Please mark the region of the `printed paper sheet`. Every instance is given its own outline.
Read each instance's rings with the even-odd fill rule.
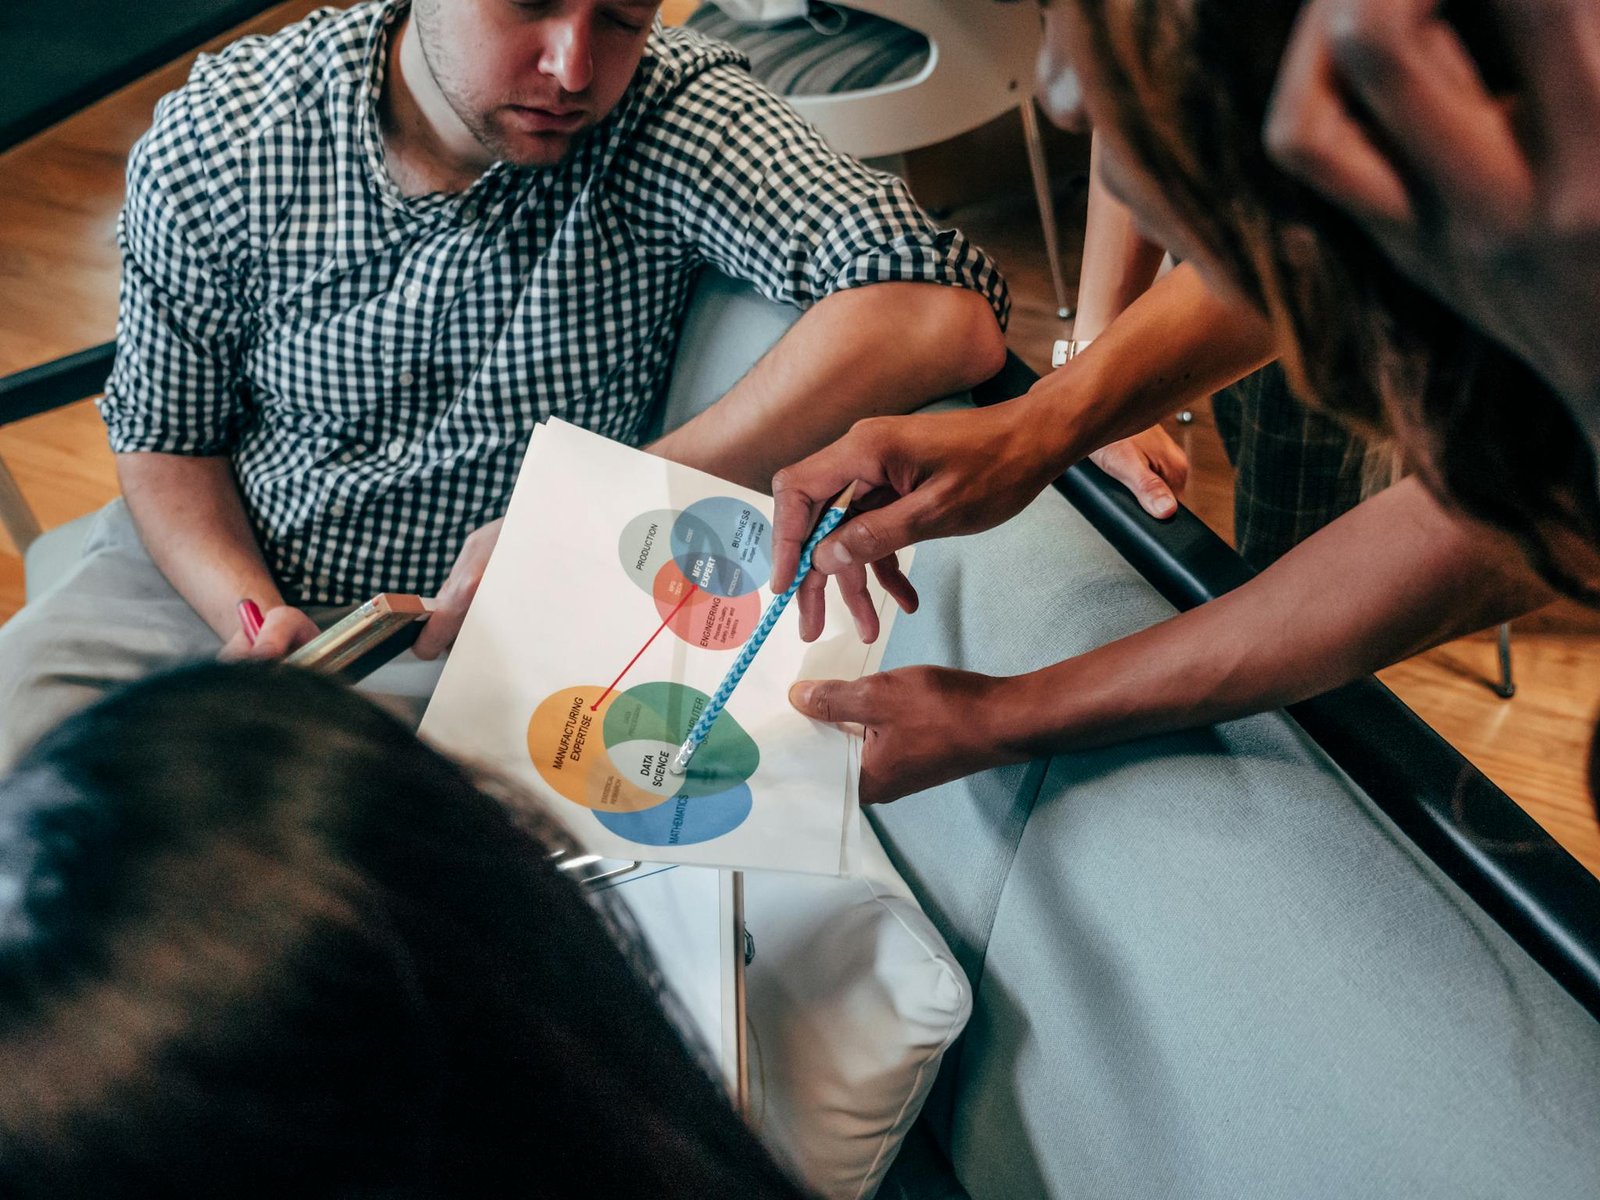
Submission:
[[[857,804],[858,738],[796,714],[787,701],[788,685],[801,678],[854,678],[877,666],[895,606],[875,592],[885,630],[874,647],[862,646],[842,605],[832,602],[824,636],[809,646],[799,640],[795,611],[785,613],[682,777],[670,774],[667,765],[771,599],[771,498],[553,420],[534,434],[493,557],[422,725],[422,734],[450,753],[490,765],[539,793],[588,849],[605,857],[835,874],[845,869]]]

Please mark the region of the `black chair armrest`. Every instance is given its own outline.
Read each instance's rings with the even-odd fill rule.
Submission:
[[[165,0],[161,3],[133,5],[79,0],[70,4],[19,4],[0,21],[5,37],[7,91],[0,101],[0,152],[11,147],[272,6],[273,0]]]
[[[115,342],[110,342],[0,378],[0,427],[70,404],[101,392],[109,375],[115,351]]]
[[[972,1200],[959,1181],[949,1160],[939,1146],[926,1118],[922,1118],[915,1123],[902,1143],[895,1160],[876,1194],[879,1200]]]
[[[1600,1016],[1600,882],[1502,791],[1375,678],[1368,677],[1289,708],[1289,715],[1416,845],[1499,924],[1598,1020]],[[1162,595],[1182,611],[1194,607],[1245,583],[1254,572],[1219,538],[1186,508],[1164,522],[1147,516],[1128,491],[1087,462],[1072,467],[1055,486]],[[1012,354],[999,376],[974,391],[975,403],[996,403],[1024,393],[1039,377]]]

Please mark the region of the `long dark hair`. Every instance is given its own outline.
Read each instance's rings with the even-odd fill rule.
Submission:
[[[324,1196],[799,1197],[677,1034],[604,922],[573,883],[550,864],[537,813],[510,810],[387,715],[341,686],[293,669],[205,665],[150,679],[101,702],[46,737],[0,786],[0,1193],[9,1197],[311,1193]]]
[[[1406,459],[1442,497],[1517,537],[1535,568],[1559,589],[1595,605],[1595,549],[1600,546],[1600,505],[1593,455],[1575,422],[1555,394],[1524,364],[1403,277],[1354,223],[1271,163],[1261,133],[1275,79],[1301,0],[1070,0],[1083,18],[1091,53],[1120,131],[1189,230],[1275,325],[1288,375],[1300,396],[1366,431],[1396,440]]]

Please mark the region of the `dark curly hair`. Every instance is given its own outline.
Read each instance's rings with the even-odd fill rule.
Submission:
[[[1119,131],[1191,233],[1277,328],[1285,369],[1300,396],[1367,433],[1392,440],[1436,494],[1517,537],[1535,569],[1557,588],[1590,604],[1600,603],[1596,551],[1600,544],[1600,501],[1593,453],[1558,397],[1523,363],[1405,278],[1354,223],[1271,162],[1261,136],[1271,93],[1302,0],[1063,0],[1081,15],[1094,65]]]
[[[143,681],[83,712],[43,739],[0,788],[0,1194],[23,1198],[207,1195],[650,1197],[799,1197],[691,1054],[604,920],[550,860],[548,819],[508,807],[382,711],[338,684],[296,669],[205,665]]]

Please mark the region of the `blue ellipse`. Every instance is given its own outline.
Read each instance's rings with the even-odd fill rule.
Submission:
[[[712,497],[690,504],[673,523],[671,542],[673,558],[685,577],[707,592],[727,598],[749,594],[767,582],[771,574],[771,524],[765,515],[754,506],[730,497]]]
[[[596,811],[594,815],[608,830],[630,841],[647,846],[693,845],[727,834],[742,824],[752,810],[752,794],[748,784],[740,784],[728,791],[704,796],[678,796],[645,810],[633,812]]]

